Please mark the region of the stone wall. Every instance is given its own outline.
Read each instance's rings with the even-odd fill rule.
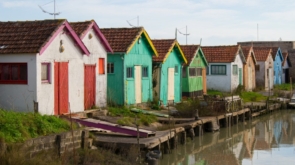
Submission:
[[[49,150],[56,150],[60,155],[68,151],[72,151],[74,149],[84,148],[87,147],[87,144],[89,136],[89,132],[86,130],[74,130],[72,133],[71,131],[58,134],[50,135],[32,139],[29,140],[24,143],[26,148],[28,148],[28,150],[27,150],[30,155],[31,156],[39,152]]]

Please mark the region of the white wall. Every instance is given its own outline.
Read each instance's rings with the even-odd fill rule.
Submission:
[[[26,84],[0,84],[0,107],[4,109],[11,110],[21,111],[26,112],[33,112],[34,108],[33,103],[36,99],[36,54],[1,54],[0,57],[0,62],[3,63],[27,63],[28,75],[28,83]]]
[[[229,92],[231,89],[231,64],[229,63],[209,63],[209,73],[206,77],[207,83],[207,89],[213,89],[225,92]],[[211,66],[214,65],[226,65],[226,75],[211,75]]]
[[[69,76],[69,97],[70,107],[69,111],[74,112],[79,112],[84,111],[84,71],[83,56],[82,52],[74,42],[71,37],[66,31],[64,34],[62,30],[55,38],[47,49],[41,55],[37,55],[37,100],[39,104],[39,113],[44,114],[54,115],[54,61],[59,62],[69,62],[68,68]],[[50,62],[51,66],[50,77],[51,75],[51,83],[41,83],[41,62]],[[59,50],[60,46],[60,40],[64,41],[63,42],[64,52],[61,53]]]
[[[96,70],[95,68],[96,74],[96,106],[101,107],[106,107],[107,103],[106,93],[107,85],[106,65],[107,59],[107,53],[102,44],[102,42],[95,34],[94,30],[92,28],[85,36],[82,40],[86,47],[87,47],[91,54],[88,56],[83,56],[83,60],[85,63],[86,64],[96,64]],[[105,60],[105,74],[98,74],[98,70],[99,66],[98,59],[100,58],[104,58]],[[93,35],[91,39],[88,38],[89,34]]]
[[[231,77],[231,91],[235,90],[238,86],[239,84],[239,69],[242,69],[242,72],[241,73],[243,74],[243,64],[242,60],[239,54],[237,54],[235,59],[234,62],[231,63],[231,75],[230,73]],[[233,65],[237,65],[238,67],[238,73],[237,75],[233,75],[232,70],[233,72]],[[241,84],[243,85],[243,75],[242,75],[241,74],[242,80]]]

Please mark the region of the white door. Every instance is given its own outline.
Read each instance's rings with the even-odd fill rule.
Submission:
[[[170,101],[170,100],[174,100],[174,68],[168,68],[168,95],[167,99]]]
[[[252,91],[252,87],[253,89],[252,84],[252,71],[251,64],[248,68],[248,90],[251,91]]]
[[[134,80],[135,84],[135,103],[141,103],[142,99],[142,92],[141,88],[142,90],[141,74],[141,66],[135,66],[134,68],[135,82]]]
[[[268,68],[267,70],[267,74],[266,78],[267,76],[266,83],[266,90],[269,90],[273,88],[273,81],[274,83],[273,78],[273,73],[272,68]]]

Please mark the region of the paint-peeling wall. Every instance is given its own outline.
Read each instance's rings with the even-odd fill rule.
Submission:
[[[236,55],[235,61],[231,64],[231,91],[233,91],[237,88],[239,84],[242,85],[243,85],[243,75],[240,74],[243,74],[243,62],[240,55],[238,55],[240,54]],[[237,65],[238,67],[238,74],[236,75],[233,74],[233,65]],[[241,81],[240,83],[240,79],[242,79]],[[241,73],[240,71],[241,69]]]
[[[93,29],[91,29],[85,36],[82,40],[85,45],[90,52],[90,56],[83,56],[83,60],[85,64],[95,64],[96,66],[95,72],[96,76],[96,100],[95,102],[97,107],[105,107],[107,104],[106,96],[107,82],[106,72],[107,66],[106,61],[107,63],[107,53],[103,46],[102,41],[98,38]],[[99,58],[104,58],[105,64],[104,69],[105,67],[105,73],[103,74],[98,74],[99,62]]]
[[[245,63],[243,67],[243,71],[244,77],[243,75],[244,80],[244,84],[245,90],[250,91],[251,91],[256,87],[255,74],[255,64],[253,60],[253,57],[252,56],[248,56],[247,61],[246,65]]]
[[[271,56],[270,54],[265,61],[257,61],[257,65],[259,65],[259,70],[255,70],[256,84],[257,87],[262,87],[266,90],[269,90],[269,87],[268,89],[269,83],[272,90],[273,86],[273,60]],[[271,69],[271,73],[269,77],[267,75],[268,69]]]
[[[206,75],[207,81],[207,89],[212,89],[219,90],[225,92],[230,92],[231,90],[231,63],[209,63],[209,72],[207,76]],[[225,65],[226,67],[226,75],[212,75],[211,72],[211,66],[214,65]]]
[[[70,106],[69,111],[73,113],[74,112],[80,112],[84,110],[84,72],[83,55],[80,49],[76,45],[70,35],[65,32],[61,31],[54,39],[50,45],[43,54],[37,56],[37,89],[37,101],[39,104],[39,112],[42,114],[54,115],[54,62],[68,62],[69,86],[68,84],[69,92],[69,100]],[[41,63],[45,63],[43,62],[50,63],[50,83],[41,83]],[[64,51],[60,53],[61,40],[63,48],[64,46]]]
[[[0,59],[1,63],[27,63],[28,79],[28,83],[26,84],[0,84],[0,107],[4,109],[11,110],[13,110],[25,112],[33,112],[34,110],[34,106],[33,102],[36,101],[36,77],[36,69],[37,71],[36,64],[36,54],[13,54],[15,55],[7,54],[1,54]]]

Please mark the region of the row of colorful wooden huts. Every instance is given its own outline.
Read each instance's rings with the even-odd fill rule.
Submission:
[[[272,48],[241,47],[240,45],[220,46],[180,45],[176,39],[151,39],[143,27],[127,28],[110,28],[100,29],[94,20],[82,22],[69,22],[64,19],[57,20],[26,21],[8,22],[0,22],[0,108],[24,111],[35,110],[42,114],[56,115],[79,112],[95,107],[105,107],[109,103],[133,105],[157,100],[166,105],[170,102],[179,103],[184,95],[190,97],[206,94],[207,89],[214,89],[226,92],[231,92],[239,85],[244,85],[245,89],[250,91],[257,86],[262,86],[267,90],[275,84],[280,84],[284,81],[282,68],[289,65],[286,54],[285,57],[278,47]]]

